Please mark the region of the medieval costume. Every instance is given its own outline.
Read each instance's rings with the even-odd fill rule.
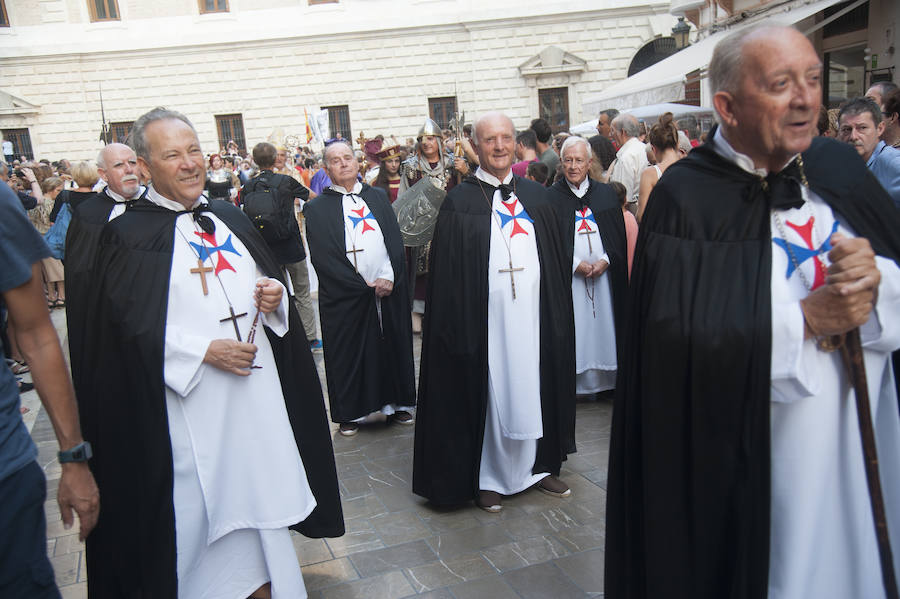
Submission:
[[[567,255],[571,256],[573,306],[575,322],[576,360],[576,392],[580,395],[592,394],[615,388],[619,351],[618,334],[624,322],[625,296],[627,289],[627,256],[624,221],[617,197],[610,187],[586,177],[578,188],[562,176],[549,190],[550,198],[559,211]],[[602,259],[609,265],[606,271],[597,277],[587,278],[574,272],[583,260],[591,264]]]
[[[331,416],[333,422],[346,423],[360,420],[375,412],[391,415],[398,411],[410,411],[415,405],[415,385],[409,300],[402,240],[395,216],[382,190],[357,182],[352,190],[332,185],[305,206],[304,213],[309,224],[308,239],[311,259],[319,279],[319,303]],[[379,298],[370,284],[379,278],[394,282],[393,290],[388,296]]]
[[[414,460],[413,491],[437,504],[456,504],[475,498],[480,489],[509,494],[520,492],[549,474],[556,476],[566,455],[574,451],[574,342],[570,277],[571,259],[566,256],[556,212],[546,198],[544,186],[508,174],[502,182],[480,168],[446,196],[437,221],[432,244],[432,265],[424,330]]]
[[[839,353],[821,350],[814,338],[804,340],[804,318],[798,301],[822,283],[832,232],[863,236],[871,242],[882,277],[876,304],[861,333],[889,531],[894,547],[900,546],[900,423],[889,353],[900,345],[900,244],[896,235],[900,223],[887,196],[851,147],[820,136],[779,174],[755,168],[752,160],[734,150],[716,129],[710,140],[670,167],[653,190],[642,224],[631,280],[631,316],[624,346],[627,352],[614,408],[607,507],[606,596],[612,599],[668,596],[749,599],[804,597],[883,597],[872,513],[869,506],[855,405]]]
[[[317,372],[297,314],[283,289],[281,305],[271,314],[257,313],[252,290],[262,276],[284,285],[278,265],[250,221],[231,203],[199,199],[191,211],[151,190],[103,229],[94,276],[98,301],[93,333],[85,343],[85,368],[105,373],[104,385],[95,385],[91,396],[79,398],[86,436],[95,447],[91,467],[105,502],[98,524],[87,541],[89,597],[192,597],[205,592],[243,598],[270,580],[274,597],[306,596],[287,526],[311,537],[343,535],[343,521],[328,427]],[[256,367],[243,378],[204,363],[212,339],[243,338],[257,344]]]

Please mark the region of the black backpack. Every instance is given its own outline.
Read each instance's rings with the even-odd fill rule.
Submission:
[[[288,239],[298,231],[293,211],[293,201],[281,201],[278,189],[279,177],[284,176],[272,173],[273,181],[267,179],[268,175],[260,175],[248,182],[241,193],[242,206],[245,213],[266,241],[270,243],[280,242]]]

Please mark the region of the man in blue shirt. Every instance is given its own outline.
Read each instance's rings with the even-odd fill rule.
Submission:
[[[40,260],[50,255],[49,249],[29,221],[16,195],[5,185],[0,186],[0,295],[7,308],[9,319],[15,322],[17,339],[21,352],[31,367],[34,382],[55,431],[61,450],[59,455],[62,471],[58,492],[58,501],[63,521],[67,529],[73,524],[72,509],[78,513],[81,525],[79,538],[83,540],[94,527],[99,511],[98,490],[88,466],[90,447],[83,443],[74,393],[66,368],[57,334],[50,320],[43,294],[40,272]],[[46,496],[44,473],[36,461],[37,450],[21,418],[19,396],[14,376],[8,368],[0,368],[0,515],[0,597],[7,599],[40,599],[61,597],[54,583],[54,574],[46,554],[46,525],[43,506]]]
[[[872,99],[864,97],[853,99],[842,106],[839,115],[839,139],[854,146],[873,174],[889,194],[897,207],[900,208],[900,151],[885,144],[880,138],[885,126],[879,106]]]

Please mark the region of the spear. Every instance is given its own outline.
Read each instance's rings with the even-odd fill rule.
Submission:
[[[109,143],[108,129],[106,124],[104,107],[103,103],[102,94],[102,83],[98,85],[101,107],[102,129],[101,138],[105,145],[108,145]]]

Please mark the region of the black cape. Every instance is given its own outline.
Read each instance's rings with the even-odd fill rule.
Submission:
[[[641,225],[632,274],[629,302],[632,307],[625,342],[626,357],[614,408],[609,468],[605,586],[609,599],[668,598],[762,599],[767,596],[770,522],[770,432],[771,268],[770,200],[757,178],[720,157],[707,142],[670,167],[653,190]],[[810,187],[831,206],[837,219],[868,240],[877,254],[897,260],[900,255],[900,219],[889,198],[851,146],[818,136],[803,156]]]
[[[549,188],[549,196],[559,213],[561,233],[570,265],[572,264],[574,252],[574,212],[586,204],[592,211],[604,249],[610,258],[610,265],[605,274],[609,279],[613,306],[618,364],[622,362],[622,339],[627,306],[626,299],[628,285],[627,248],[624,219],[621,206],[611,186],[590,179],[587,192],[583,198],[578,198],[570,188],[564,176]]]
[[[87,422],[85,438],[95,447],[90,465],[104,500],[98,524],[87,540],[89,598],[177,598],[172,452],[168,429],[163,368],[165,330],[176,213],[139,199],[125,213],[103,227],[94,278],[98,287],[98,315],[85,346],[85,365],[99,378],[92,395],[78,398]],[[318,375],[297,311],[289,301],[289,332],[281,339],[263,326],[275,357],[288,415],[317,506],[307,519],[291,528],[309,537],[341,536],[344,527],[330,435]],[[253,226],[238,208],[224,201],[212,201],[209,208],[241,240],[266,276],[283,281],[278,264]]]
[[[487,333],[488,305],[488,265],[492,222],[490,201],[495,189],[471,176],[450,191],[442,204],[433,236],[420,369],[419,398],[415,436],[413,482],[413,491],[436,504],[456,505],[477,497],[488,393]],[[567,258],[557,213],[546,197],[546,187],[514,175],[515,193],[533,220],[540,266],[540,322],[524,324],[540,327],[540,385],[544,437],[538,441],[533,472],[548,472],[558,476],[563,459],[575,450],[575,377],[574,332],[571,286],[571,257]]]
[[[374,291],[356,271],[346,252],[342,194],[328,188],[304,206],[310,255],[319,280],[319,304],[331,417],[334,422],[343,423],[363,417],[391,403],[403,406],[415,406],[415,385],[409,296],[404,249],[396,217],[383,190],[364,184],[360,195],[365,201],[383,233],[386,249],[394,270],[393,292],[381,301],[381,327],[378,318]]]
[[[65,271],[66,281],[66,316],[71,370],[76,396],[88,398],[91,394],[90,384],[94,378],[84,367],[83,359],[86,354],[85,343],[95,319],[94,310],[97,304],[95,295],[97,288],[92,275],[102,229],[107,224],[110,214],[116,203],[104,189],[74,206],[66,237]],[[85,428],[85,414],[81,414],[82,428]],[[94,423],[96,418],[88,418],[87,423]]]

